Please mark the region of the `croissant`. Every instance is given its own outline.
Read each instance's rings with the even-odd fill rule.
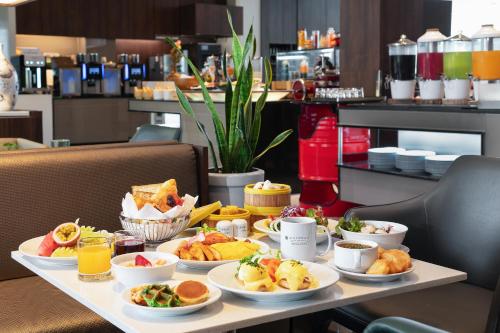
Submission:
[[[377,259],[370,267],[367,271],[366,274],[384,275],[389,274],[390,270],[389,262],[387,260],[383,259]]]
[[[400,250],[386,250],[380,247],[379,246],[378,253],[378,258],[367,271],[366,274],[375,274],[379,275],[384,274],[392,274],[401,273],[407,270],[411,267],[411,259],[409,255],[405,252]]]
[[[390,270],[390,274],[400,273],[405,271],[411,267],[411,259],[409,255],[405,252],[400,250],[388,250],[381,253],[381,258],[387,260],[389,265]]]

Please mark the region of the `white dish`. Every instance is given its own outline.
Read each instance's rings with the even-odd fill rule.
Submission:
[[[269,221],[269,219],[261,219],[263,220],[256,221],[253,226],[255,229],[268,235],[270,239],[276,242],[280,243],[280,237],[281,233],[277,231],[271,231],[267,225],[267,221]],[[328,239],[327,235],[323,232],[318,232],[316,235],[316,244],[320,244]],[[329,219],[329,225],[330,225],[333,220]]]
[[[452,162],[456,160],[461,155],[430,155],[432,156],[428,156],[425,158],[427,161],[444,162]]]
[[[160,252],[138,252],[125,254],[114,257],[111,261],[112,271],[115,278],[125,286],[132,286],[137,285],[170,279],[175,271],[179,258],[173,254]],[[123,265],[123,263],[133,261],[138,254],[144,257],[152,263],[158,259],[162,259],[166,261],[166,264],[154,267],[128,267]]]
[[[377,148],[372,148],[368,149],[369,154],[370,153],[383,154],[394,154],[400,152],[404,152],[405,150],[404,148],[394,147],[381,147]]]
[[[312,296],[320,291],[329,287],[336,283],[340,278],[339,274],[327,266],[309,262],[302,262],[313,276],[318,280],[319,286],[315,288],[311,289],[296,291],[292,291],[279,287],[270,292],[250,291],[245,290],[241,284],[236,280],[235,275],[239,263],[235,262],[219,266],[211,270],[208,274],[208,281],[221,289],[235,294],[241,297],[260,302],[276,303],[300,300]]]
[[[211,269],[220,265],[233,262],[237,262],[239,260],[231,260],[209,261],[203,261],[189,260],[179,259],[179,263],[187,267],[197,269],[202,269],[206,270]],[[186,241],[190,239],[189,237],[185,238],[181,238],[172,240],[159,245],[157,248],[157,252],[163,252],[173,254],[176,250],[182,241]],[[252,239],[248,239],[253,243],[258,244],[260,247],[259,252],[267,253],[270,249],[268,245],[260,241]],[[237,240],[244,240],[248,238],[240,238],[236,237]]]
[[[421,150],[406,150],[397,153],[398,156],[409,157],[424,157],[431,156],[435,155],[435,152],[431,151]]]
[[[386,234],[372,234],[357,232],[353,232],[345,230],[341,228],[342,238],[345,240],[367,240],[376,242],[380,246],[385,249],[399,249],[404,239],[405,235],[408,230],[406,226],[398,223],[383,221],[365,220],[361,222],[375,226],[377,228],[384,228],[389,225],[393,226],[393,232]]]
[[[328,264],[331,268],[340,273],[342,276],[351,280],[363,282],[388,282],[396,280],[401,278],[409,274],[415,270],[413,264],[407,271],[400,273],[394,274],[380,275],[360,273],[356,273],[343,270],[339,268],[334,264],[333,260],[329,260]]]
[[[45,236],[41,236],[26,241],[22,243],[19,247],[19,251],[22,255],[42,261],[46,263],[60,265],[68,266],[77,265],[77,256],[67,257],[46,257],[38,255],[38,249],[43,240]]]
[[[206,284],[209,291],[209,298],[205,302],[198,304],[180,307],[168,308],[160,308],[143,306],[136,304],[131,301],[131,288],[127,288],[121,295],[121,300],[125,305],[129,307],[135,311],[141,312],[147,315],[162,317],[167,317],[183,315],[189,314],[199,310],[218,301],[222,294],[221,290],[213,286]],[[173,288],[183,281],[169,280],[170,281],[161,282],[162,284],[166,283]]]

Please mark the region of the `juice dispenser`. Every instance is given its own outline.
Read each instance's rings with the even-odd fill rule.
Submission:
[[[443,45],[446,38],[438,29],[429,29],[417,40],[418,52],[417,61],[418,85],[419,83],[420,96],[422,100],[438,100],[442,99],[444,95],[443,84],[440,76],[443,74]]]
[[[396,42],[388,45],[391,71],[390,69],[390,80],[391,94],[393,99],[406,100],[413,99],[415,88],[417,45],[416,43],[410,40],[403,34],[400,39]]]
[[[447,100],[460,101],[468,101],[470,94],[470,83],[469,76],[472,71],[472,44],[471,39],[461,33],[460,34],[447,38],[444,43],[444,77],[445,97]]]
[[[472,70],[474,81],[474,88],[475,96],[479,101],[480,106],[487,104],[497,107],[500,103],[500,31],[495,29],[493,25],[483,25],[479,31],[472,37],[473,50],[472,55]]]

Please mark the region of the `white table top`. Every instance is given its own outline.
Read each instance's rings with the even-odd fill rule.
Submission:
[[[382,297],[404,293],[466,280],[466,273],[417,260],[413,262],[415,268],[414,272],[400,280],[386,283],[361,283],[343,279],[333,286],[308,299],[280,304],[266,304],[243,299],[229,293],[224,293],[221,301],[190,315],[166,318],[147,317],[133,312],[120,301],[120,293],[124,287],[116,281],[92,282],[83,282],[78,279],[76,267],[57,267],[41,263],[37,260],[25,257],[17,251],[12,251],[12,258],[121,329],[127,332],[214,332],[227,331],[306,314]],[[179,267],[172,278],[198,280],[206,283],[206,272]],[[267,242],[274,248],[278,248],[279,244],[268,240],[267,236],[260,239]],[[325,263],[333,255],[330,253],[318,262]]]

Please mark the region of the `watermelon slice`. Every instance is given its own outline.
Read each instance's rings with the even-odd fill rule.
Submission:
[[[59,246],[54,240],[52,235],[54,231],[50,231],[44,238],[39,246],[38,251],[38,255],[48,257],[52,254],[54,250],[58,248]]]

